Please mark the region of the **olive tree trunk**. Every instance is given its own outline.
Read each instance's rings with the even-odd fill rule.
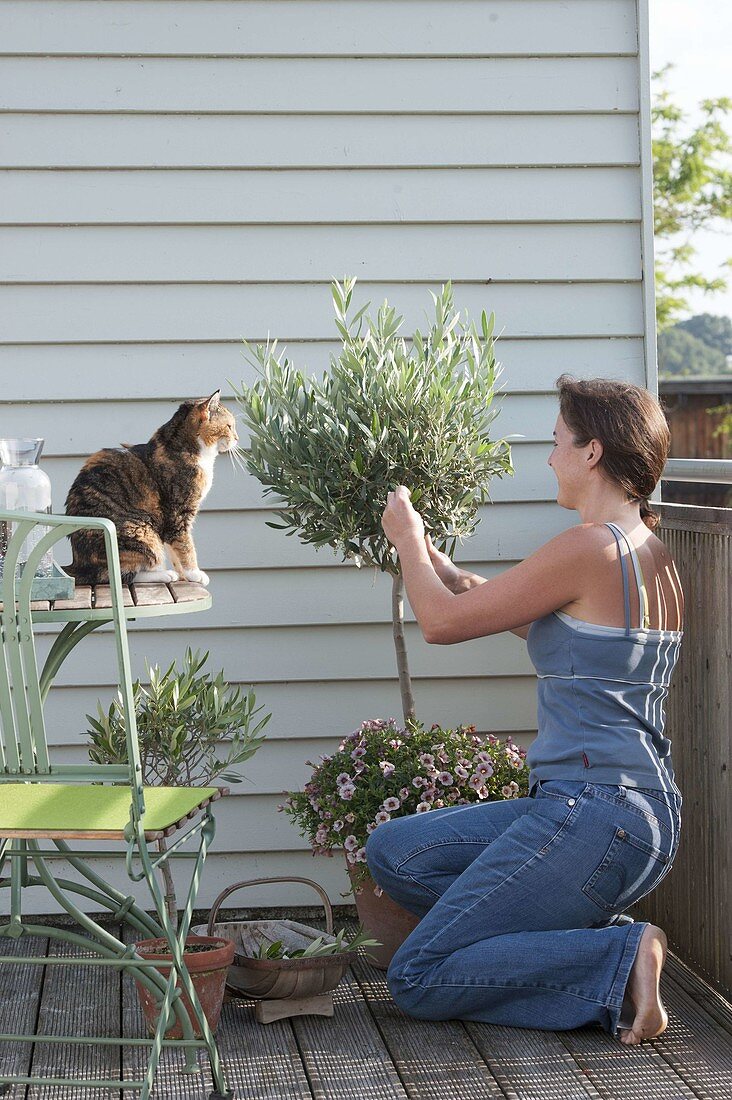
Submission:
[[[392,614],[393,634],[399,680],[404,722],[415,719],[415,708],[404,633],[403,602],[403,577],[399,574],[392,577]]]

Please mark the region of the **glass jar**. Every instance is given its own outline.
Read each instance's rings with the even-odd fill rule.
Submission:
[[[22,512],[51,513],[51,481],[38,464],[45,439],[0,439],[0,510]],[[32,549],[47,534],[48,528],[39,525],[33,529],[26,539],[21,549],[16,570],[16,578],[21,575]],[[0,521],[0,576],[2,576],[7,548],[15,526],[11,521]],[[51,575],[53,567],[52,553],[50,548],[42,557],[36,569],[35,577],[47,577]]]

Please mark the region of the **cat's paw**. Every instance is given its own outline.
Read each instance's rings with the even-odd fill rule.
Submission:
[[[187,581],[200,584],[205,586],[209,586],[209,577],[205,572],[199,569],[193,569],[189,570],[184,570],[184,576]]]

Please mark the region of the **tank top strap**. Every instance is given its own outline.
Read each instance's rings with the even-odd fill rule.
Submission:
[[[630,604],[628,575],[626,561],[620,543],[620,537],[618,532],[612,524],[608,522],[605,525],[609,527],[614,536],[617,543],[620,556],[622,575],[624,602],[625,624],[625,634],[629,637],[630,629]]]
[[[649,603],[646,589],[643,578],[642,572],[636,551],[625,532],[618,526],[610,522],[605,523],[610,528],[616,539],[620,552],[624,594],[625,612],[625,626],[626,636],[630,631],[630,609],[628,575],[625,557],[620,546],[619,535],[622,535],[630,555],[639,594],[639,602],[641,614],[641,629],[646,629],[650,627]]]

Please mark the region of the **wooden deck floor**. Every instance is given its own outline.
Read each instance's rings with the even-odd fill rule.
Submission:
[[[334,1017],[303,1017],[260,1026],[255,1020],[252,1002],[235,1001],[225,1005],[217,1038],[238,1100],[604,1100],[732,1100],[732,1007],[670,955],[663,979],[663,995],[671,1019],[663,1037],[628,1049],[596,1026],[559,1033],[459,1022],[432,1023],[408,1019],[392,1002],[383,975],[359,957],[336,991]],[[116,972],[94,968],[24,966],[0,965],[0,1031],[81,1036],[103,1028],[107,1034],[144,1035],[136,995],[128,978],[122,985]],[[4,1073],[81,1077],[120,1075],[120,1048],[2,1044],[0,1064]],[[177,1055],[166,1054],[157,1079],[156,1096],[168,1100],[205,1100],[212,1085],[205,1056],[199,1078],[179,1074]],[[67,1100],[78,1097],[119,1097],[119,1091],[13,1085],[5,1095],[15,1098]],[[47,940],[3,941],[3,953],[44,954]],[[140,1051],[129,1047],[123,1050],[122,1077],[141,1076]]]

